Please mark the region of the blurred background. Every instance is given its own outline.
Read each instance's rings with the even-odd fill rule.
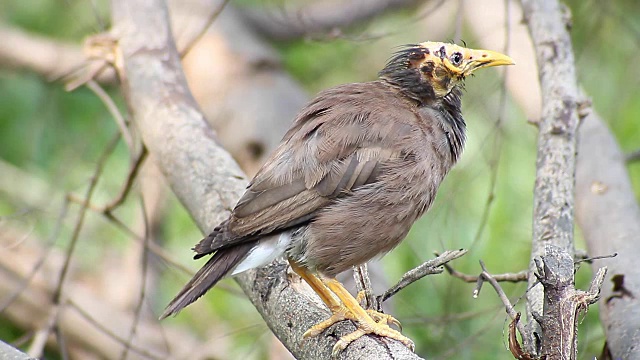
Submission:
[[[126,106],[112,73],[102,70],[97,80],[107,94],[82,86],[68,93],[64,87],[85,75],[83,41],[110,28],[109,2],[102,0],[1,0],[0,9],[0,271],[0,339],[28,351],[44,340],[46,358],[102,359],[107,358],[291,359],[232,280],[227,280],[174,319],[155,321],[165,305],[202,263],[191,261],[191,248],[202,235],[162,179],[151,158],[145,161],[124,203],[105,213],[104,206],[118,197],[137,152],[131,153],[123,141],[117,143],[98,178],[95,167],[119,128],[102,100],[108,95],[124,115]],[[316,92],[341,83],[371,81],[399,45],[430,40],[465,42],[470,48],[486,48],[510,54],[518,65],[504,69],[482,71],[468,80],[462,106],[468,126],[468,141],[464,155],[442,186],[432,210],[415,225],[405,242],[390,254],[371,264],[375,292],[382,293],[408,270],[448,249],[468,248],[469,253],[451,264],[456,270],[478,275],[482,259],[492,273],[519,272],[529,265],[537,129],[530,123],[539,117],[540,95],[534,55],[519,2],[506,0],[464,1],[299,1],[253,0],[230,1],[200,37],[200,30],[224,4],[217,1],[191,0],[170,3],[175,39],[185,55],[183,64],[193,93],[223,143],[250,177],[279,140],[297,112]],[[579,82],[628,154],[640,149],[640,70],[634,57],[640,53],[640,2],[629,0],[610,2],[572,0],[565,2],[572,14],[572,34]],[[473,286],[445,273],[424,278],[396,295],[384,308],[402,322],[405,333],[415,341],[417,354],[432,359],[512,359],[506,344],[508,319],[494,291],[485,288],[478,299],[471,298]],[[94,179],[98,182],[74,247],[63,292],[69,314],[61,326],[69,354],[61,352],[54,335],[41,331],[53,317],[48,307],[81,215],[79,202]],[[579,329],[580,358],[598,357],[605,341],[595,305],[584,317]],[[506,284],[502,286],[522,312],[527,284]],[[577,273],[577,288],[587,288],[592,275],[585,265]],[[628,165],[636,191],[640,191],[640,165]],[[122,342],[133,337],[135,348],[123,351]],[[585,249],[578,230],[576,248]]]

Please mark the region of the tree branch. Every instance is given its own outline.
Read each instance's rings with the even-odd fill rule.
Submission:
[[[335,0],[331,1],[317,1],[295,9],[271,8],[273,9],[257,8],[245,8],[241,13],[249,25],[254,28],[256,32],[275,40],[293,40],[304,37],[325,33],[341,34],[341,29],[370,19],[392,9],[398,9],[416,6],[425,0],[352,0],[346,1]]]
[[[546,245],[553,245],[561,249],[572,259],[574,254],[573,231],[574,188],[577,141],[576,133],[579,121],[578,110],[579,99],[571,39],[566,26],[565,8],[556,0],[522,0],[523,12],[535,48],[542,94],[542,116],[539,122],[538,149],[536,180],[534,195],[533,233],[529,283],[531,289],[527,294],[527,312],[532,338],[525,339],[525,346],[528,353],[537,354],[535,334],[540,336],[541,332],[537,324],[533,319],[533,313],[543,313],[543,287],[535,284],[538,279],[534,276],[535,260],[544,255]]]
[[[640,242],[637,237],[640,232],[640,211],[625,164],[625,157],[612,133],[597,114],[593,111],[583,119],[580,130],[576,188],[576,218],[586,241],[589,254],[603,254],[618,253],[617,257],[597,261],[597,265],[606,265],[609,269],[609,274],[602,290],[603,303],[600,307],[600,316],[606,336],[608,349],[614,359],[629,359],[638,357],[640,353],[640,330],[640,268],[637,263],[640,256]]]
[[[166,5],[160,1],[137,1],[113,0],[113,24],[122,57],[116,63],[122,66],[118,70],[123,81],[123,89],[135,123],[145,144],[177,196],[203,231],[208,232],[228,215],[228,210],[240,196],[246,183],[244,176],[229,154],[220,147],[214,133],[207,125],[187,87],[169,25]],[[328,311],[315,305],[305,294],[309,294],[308,288],[288,279],[285,263],[275,262],[268,266],[236,277],[238,282],[272,330],[296,357],[306,359],[329,358],[336,337],[355,330],[352,324],[340,323],[330,334],[303,341],[302,335],[311,325],[328,316]],[[370,357],[382,359],[394,358],[411,359],[419,358],[398,342],[385,340],[383,344],[371,337],[364,337],[348,347],[340,358],[347,359]]]
[[[540,259],[536,259],[536,265],[537,269],[535,274],[544,288],[544,307],[542,340],[541,359],[553,360],[577,359],[577,333],[580,313],[587,311],[588,306],[598,301],[601,286],[607,271],[606,267],[600,268],[595,276],[588,292],[575,289],[574,268],[574,260],[565,250],[553,245],[546,245],[545,254]]]
[[[404,274],[398,282],[384,293],[377,297],[377,305],[380,306],[385,301],[409,285],[422,278],[427,275],[442,273],[444,269],[443,266],[449,262],[466,254],[467,250],[462,249],[454,251],[446,251],[441,255],[439,255],[434,259],[429,260]]]

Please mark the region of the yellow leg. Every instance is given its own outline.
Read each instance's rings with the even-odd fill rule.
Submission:
[[[332,312],[331,317],[313,326],[303,334],[305,338],[316,336],[334,324],[344,320],[353,320],[356,324],[357,330],[342,337],[333,347],[332,356],[335,357],[352,342],[365,335],[370,334],[392,338],[400,341],[413,350],[414,346],[412,341],[387,325],[389,323],[400,325],[396,319],[388,315],[372,310],[364,310],[356,299],[335,279],[320,279],[308,270],[290,261],[291,267],[301,278],[305,280]],[[334,293],[340,301],[334,298]]]
[[[334,346],[332,354],[334,357],[351,343],[366,334],[373,334],[394,339],[400,341],[412,350],[414,349],[414,344],[410,339],[404,336],[399,332],[391,328],[386,323],[378,323],[362,308],[357,300],[335,279],[322,280],[328,288],[341,300],[345,308],[349,310],[353,316],[352,320],[356,322],[357,330],[352,333],[342,337]]]
[[[342,306],[333,296],[331,292],[323,283],[323,282],[305,268],[298,265],[294,262],[290,260],[289,262],[291,267],[293,271],[303,279],[312,289],[328,307],[332,312]]]

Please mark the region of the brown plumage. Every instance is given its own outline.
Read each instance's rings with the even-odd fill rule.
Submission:
[[[461,154],[465,139],[465,124],[460,111],[463,78],[477,68],[512,63],[510,58],[490,51],[465,49],[452,44],[423,43],[410,46],[396,54],[380,73],[380,80],[342,85],[322,92],[301,111],[278,147],[250,183],[229,218],[195,246],[196,258],[212,254],[211,258],[169,305],[163,316],[174,314],[198,298],[224,276],[261,265],[280,255],[286,255],[303,277],[320,276],[322,281],[394,248],[405,237],[411,226],[431,205],[439,185]],[[311,286],[318,292],[324,292],[322,285]]]

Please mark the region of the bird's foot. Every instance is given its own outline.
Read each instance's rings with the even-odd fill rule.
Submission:
[[[402,330],[402,325],[397,319],[390,315],[370,309],[366,309],[367,314],[377,323],[383,325],[389,325],[389,324],[393,325],[399,329],[401,332]]]
[[[369,315],[376,323],[385,324],[391,324],[398,328],[402,332],[402,325],[397,319],[392,316],[388,314],[371,309],[364,309]],[[364,303],[365,293],[364,291],[359,291],[355,299],[362,305]]]
[[[387,323],[399,323],[396,319],[388,315],[371,310],[366,313],[359,316],[343,305],[332,310],[332,317],[313,326],[304,334],[304,338],[315,337],[334,324],[344,320],[351,320],[356,324],[357,330],[342,337],[339,340],[334,346],[332,350],[332,357],[336,358],[340,352],[344,350],[349,344],[363,336],[368,334],[372,334],[397,340],[403,343],[413,351],[414,347],[414,343],[409,339],[387,325]]]

